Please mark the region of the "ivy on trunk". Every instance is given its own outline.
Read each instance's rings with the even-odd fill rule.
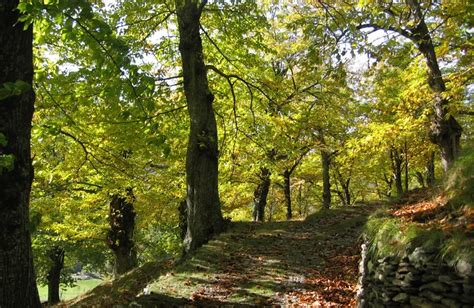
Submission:
[[[127,196],[113,195],[109,208],[109,219],[110,229],[108,233],[107,240],[108,245],[115,255],[115,259],[114,274],[119,275],[126,273],[137,266],[137,259],[133,237],[135,226],[135,219],[136,215],[133,204],[135,198],[130,188],[127,192]]]

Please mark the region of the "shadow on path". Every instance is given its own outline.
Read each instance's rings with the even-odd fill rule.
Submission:
[[[359,238],[367,218],[374,208],[358,206],[321,211],[302,221],[297,221],[262,223],[234,223],[228,232],[219,236],[199,250],[189,259],[151,284],[150,289],[154,294],[137,298],[137,304],[146,307],[193,306],[217,306],[306,305],[342,307],[354,306],[359,256]]]

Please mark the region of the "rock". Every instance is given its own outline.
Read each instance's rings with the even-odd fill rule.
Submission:
[[[457,284],[452,286],[451,287],[451,291],[458,294],[461,294],[463,289],[461,285]]]
[[[427,282],[438,281],[438,277],[432,274],[423,274],[421,279],[423,283],[424,282],[427,283]]]
[[[457,308],[461,306],[461,304],[457,301],[453,299],[447,299],[445,298],[441,300],[441,302],[445,307],[452,308]]]
[[[404,281],[411,283],[416,284],[421,281],[420,280],[419,277],[412,272],[410,272],[405,275]]]
[[[437,282],[433,282],[426,284],[425,284],[420,287],[420,291],[428,290],[430,291],[439,292],[443,292],[447,291],[445,286],[443,283],[436,281]]]
[[[419,289],[416,287],[403,287],[401,288],[404,293],[406,293],[416,295],[419,293]]]
[[[462,276],[468,276],[472,271],[472,265],[468,262],[462,259],[457,262],[456,267],[457,272]]]
[[[392,300],[398,303],[407,303],[409,299],[409,295],[405,293],[400,293],[394,297],[393,298]]]
[[[417,247],[408,257],[409,260],[411,264],[421,266],[419,265],[425,264],[428,262],[429,258],[421,247]]]
[[[431,301],[436,302],[440,302],[443,297],[439,294],[436,294],[430,291],[422,291],[419,295],[422,297],[429,299]]]
[[[410,298],[410,305],[411,303],[412,307],[423,308],[429,308],[438,307],[440,306],[435,304],[437,303],[434,303],[424,298],[413,296],[411,297]]]
[[[463,285],[463,290],[465,294],[474,294],[474,285],[463,284],[465,285]]]
[[[455,281],[452,276],[446,275],[441,275],[438,277],[438,281],[448,284],[453,284]]]
[[[466,294],[462,295],[459,299],[462,303],[469,304],[473,305],[474,307],[474,294]]]

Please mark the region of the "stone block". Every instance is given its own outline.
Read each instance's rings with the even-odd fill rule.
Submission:
[[[431,291],[425,290],[427,291],[424,291],[420,292],[419,296],[426,298],[433,302],[440,302],[443,297],[442,296],[440,293],[435,293]]]
[[[442,298],[441,302],[445,307],[450,308],[457,308],[461,306],[461,304],[457,301],[453,299]]]
[[[449,287],[441,282],[437,281],[429,283],[425,284],[424,284],[419,288],[421,292],[422,291],[427,290],[435,292],[445,292],[449,290]]]
[[[409,295],[406,293],[400,293],[391,299],[395,302],[400,303],[407,303],[409,300]]]

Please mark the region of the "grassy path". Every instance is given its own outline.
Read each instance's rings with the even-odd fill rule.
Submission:
[[[158,279],[149,286],[154,295],[141,297],[138,302],[147,305],[159,305],[165,303],[176,305],[193,302],[201,304],[228,305],[303,305],[346,307],[355,305],[355,292],[359,254],[358,238],[369,213],[369,208],[354,207],[320,212],[303,221],[277,222],[260,224],[252,223],[237,223],[227,232],[203,247],[191,258]]]

